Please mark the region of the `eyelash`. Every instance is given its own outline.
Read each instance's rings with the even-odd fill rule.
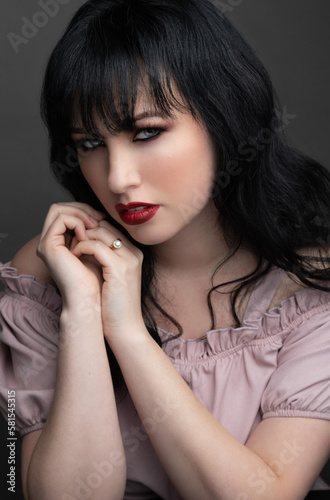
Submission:
[[[143,142],[151,140],[161,135],[161,133],[165,131],[165,129],[158,127],[144,127],[142,128],[136,128],[135,131],[134,142]],[[104,145],[103,141],[99,139],[94,139],[82,139],[76,142],[76,148],[77,150],[81,149],[84,152],[91,152]],[[145,131],[154,131],[157,133],[151,137],[144,139],[135,139],[136,136]],[[86,143],[98,143],[92,147],[86,147]]]

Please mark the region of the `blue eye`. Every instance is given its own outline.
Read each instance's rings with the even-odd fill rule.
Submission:
[[[86,153],[91,152],[105,145],[103,140],[90,138],[90,139],[85,138],[76,142],[76,149]],[[154,128],[148,127],[150,128],[144,128],[138,129],[134,137],[134,141],[138,142],[139,141],[146,141],[154,138],[160,135],[165,129],[159,128]]]
[[[160,135],[163,130],[164,129],[156,128],[142,128],[144,129],[140,129],[138,133],[135,136],[135,140],[145,141],[146,140],[151,139]],[[137,140],[138,136],[143,136],[138,139]]]
[[[92,151],[103,145],[103,141],[98,139],[82,139],[76,143],[76,148],[78,149],[76,150],[81,149],[85,152]]]

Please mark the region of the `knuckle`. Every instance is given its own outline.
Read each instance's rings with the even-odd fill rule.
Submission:
[[[137,259],[140,265],[141,264],[142,264],[144,257],[144,255],[142,251],[138,249],[137,248],[136,255],[135,253]]]
[[[58,210],[58,204],[56,203],[54,203],[50,205],[49,211],[52,212]]]
[[[64,223],[66,219],[66,214],[61,213],[63,212],[58,212],[57,215],[57,219]]]
[[[36,255],[43,260],[44,259],[46,254],[47,254],[48,245],[47,244],[47,240],[40,240],[40,241],[36,249]]]
[[[54,203],[50,206],[49,213],[54,217],[56,217],[60,215],[63,208],[60,203]]]
[[[94,244],[96,248],[96,249],[100,249],[106,245],[101,241],[99,240],[94,240]]]
[[[36,249],[36,254],[38,257],[42,257],[43,254],[42,250],[40,242]]]
[[[130,258],[130,267],[134,269],[134,270],[140,267],[141,263],[141,261],[138,255],[132,254]]]
[[[107,228],[100,226],[96,228],[96,230],[100,235],[100,237],[107,238],[109,237],[109,230]]]
[[[106,231],[108,232],[111,231],[112,228],[110,223],[109,222],[105,220],[101,220],[99,224],[99,228],[101,229],[102,228]],[[121,237],[120,234],[119,237]]]
[[[93,210],[91,206],[85,203],[77,202],[69,202],[70,205],[74,208],[76,208],[85,212],[91,212],[89,211]]]

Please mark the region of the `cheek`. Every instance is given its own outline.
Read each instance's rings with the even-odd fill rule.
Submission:
[[[183,198],[188,198],[195,194],[199,194],[201,197],[208,198],[212,189],[214,177],[216,169],[216,163],[212,145],[202,134],[193,134],[189,137],[184,137],[179,141],[173,142],[165,147],[154,156],[154,162],[148,162],[148,179],[150,183],[159,186],[162,190],[166,191],[170,197],[174,197],[180,194]]]
[[[104,163],[101,156],[95,152],[89,157],[82,157],[80,160],[80,168],[84,178],[95,193],[98,197],[107,191],[108,179],[108,173],[106,168],[102,166]]]

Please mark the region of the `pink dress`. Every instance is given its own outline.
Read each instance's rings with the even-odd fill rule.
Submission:
[[[234,437],[244,444],[261,419],[273,417],[306,417],[330,420],[330,293],[308,288],[283,301],[280,307],[267,310],[283,275],[283,270],[275,268],[253,288],[242,327],[213,330],[207,333],[206,340],[191,340],[173,339],[162,347],[176,368],[203,404]],[[41,285],[30,276],[17,276],[17,271],[8,265],[0,266],[1,277],[6,287],[0,298],[0,410],[7,416],[7,390],[16,389],[16,423],[21,435],[42,428],[47,418],[52,400],[55,386],[58,327],[61,310],[61,299],[53,285]],[[150,421],[142,424],[131,399],[128,395],[118,402],[118,413],[127,460],[128,485],[125,500],[135,499],[142,500],[161,498],[165,500],[180,500],[159,461],[144,430],[144,426],[153,425]],[[164,416],[172,410],[164,404],[159,411]],[[160,329],[161,339],[168,339],[172,334]],[[318,480],[314,489],[330,489]],[[294,443],[286,443],[290,450]]]

